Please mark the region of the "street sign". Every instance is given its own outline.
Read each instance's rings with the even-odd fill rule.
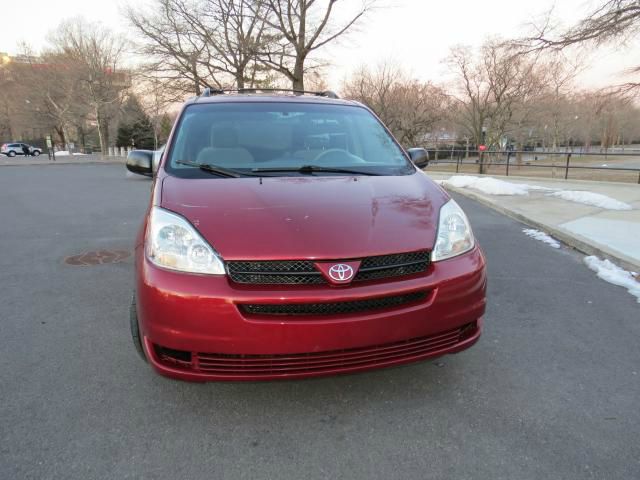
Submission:
[[[487,148],[486,145],[482,144],[483,145],[479,145],[478,148],[479,151],[482,152],[486,151]]]

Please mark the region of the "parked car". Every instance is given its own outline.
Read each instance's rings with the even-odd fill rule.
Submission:
[[[42,153],[42,149],[27,144],[21,143],[4,143],[0,148],[0,153],[10,157],[13,157],[17,155],[24,155],[24,147],[28,147],[29,155],[34,156],[38,156]]]
[[[359,371],[407,363],[465,350],[477,341],[481,333],[486,284],[485,260],[465,213],[447,193],[419,170],[427,161],[424,149],[403,149],[373,112],[363,105],[327,94],[228,93],[207,91],[184,104],[155,174],[152,151],[132,151],[126,165],[131,172],[154,176],[150,203],[135,242],[135,290],[130,310],[131,333],[137,350],[159,374],[185,380],[249,380],[309,377]]]

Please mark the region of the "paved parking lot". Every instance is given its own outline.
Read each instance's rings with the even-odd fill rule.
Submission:
[[[631,479],[640,477],[640,309],[634,298],[619,288],[600,281],[581,262],[581,257],[567,249],[557,251],[523,235],[521,225],[469,200],[461,199],[489,261],[489,304],[483,337],[471,351],[429,362],[363,374],[297,382],[189,384],[158,377],[136,356],[129,337],[127,311],[132,285],[131,258],[122,263],[84,267],[65,265],[64,258],[90,250],[129,250],[148,197],[149,180],[126,177],[122,165],[66,166],[0,167],[0,479],[73,479],[114,478],[185,479],[215,478],[234,479],[373,479]]]

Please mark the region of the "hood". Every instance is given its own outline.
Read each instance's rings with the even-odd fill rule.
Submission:
[[[278,259],[343,259],[403,252],[432,248],[436,234],[439,208],[449,197],[421,172],[406,176],[292,177],[266,177],[227,178],[185,179],[169,176],[165,177],[162,185],[161,206],[184,216],[196,227],[207,241],[227,260]]]

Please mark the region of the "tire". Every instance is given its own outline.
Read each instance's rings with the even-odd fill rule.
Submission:
[[[130,326],[131,334],[135,349],[142,359],[147,363],[147,360],[142,344],[139,328],[136,303],[135,292],[132,296],[132,299],[130,307]]]
[[[12,151],[12,150],[7,153],[8,158],[9,157],[15,157],[16,155],[15,151]]]
[[[32,153],[32,156],[36,157],[40,155],[41,153],[40,151],[36,150]]]

